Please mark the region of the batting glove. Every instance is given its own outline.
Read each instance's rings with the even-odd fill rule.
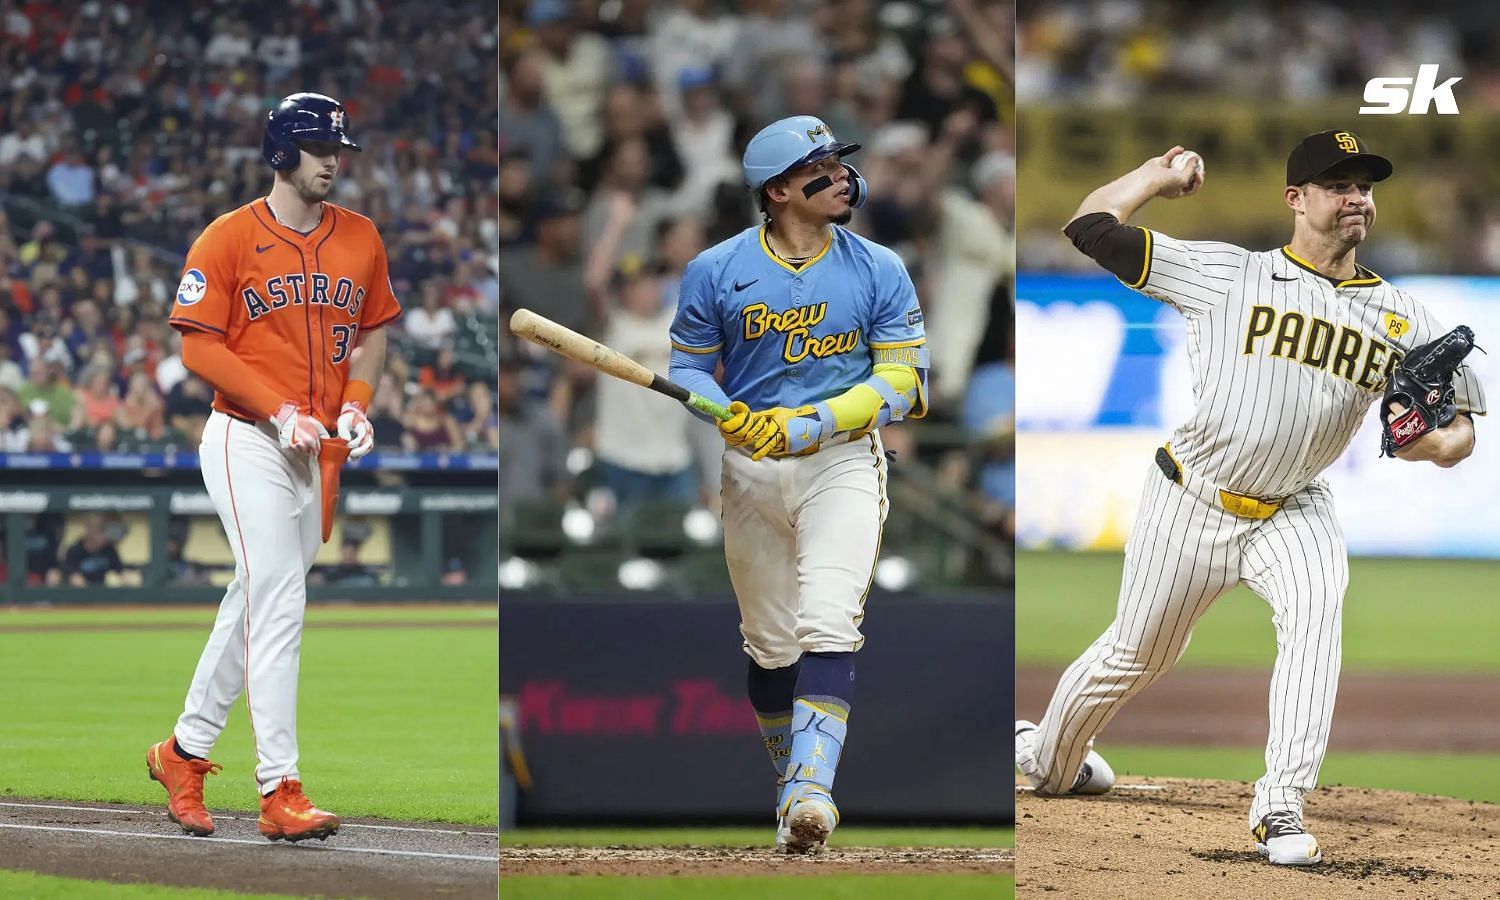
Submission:
[[[760,414],[752,412],[747,405],[740,401],[734,401],[730,405],[731,418],[718,423],[722,436],[730,446],[747,449],[752,452],[752,458],[759,459],[769,453],[775,444],[778,431],[775,422]]]
[[[775,424],[778,434],[777,446],[769,452],[776,457],[805,455],[817,452],[824,437],[823,421],[815,407],[803,406],[794,409],[775,407],[761,414],[771,419]]]
[[[362,404],[352,401],[343,404],[337,423],[338,436],[348,442],[350,459],[357,460],[367,454],[374,447],[374,436],[373,425],[369,420]]]
[[[271,422],[277,426],[281,449],[291,449],[313,456],[318,454],[321,444],[321,439],[329,437],[326,428],[314,418],[300,412],[296,404],[289,401],[282,404],[271,418]]]

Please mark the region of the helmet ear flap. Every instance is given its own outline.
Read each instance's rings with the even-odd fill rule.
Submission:
[[[859,209],[867,201],[869,192],[867,182],[854,166],[844,162],[844,167],[848,175],[849,204],[851,208]]]
[[[292,140],[279,139],[269,132],[265,136],[263,142],[263,155],[267,163],[276,171],[286,171],[294,169],[300,164],[300,148],[296,142]]]

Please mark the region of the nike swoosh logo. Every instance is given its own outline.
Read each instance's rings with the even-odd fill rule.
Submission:
[[[262,246],[257,245],[255,249],[258,254],[265,252],[275,246],[273,242],[273,244]]]
[[[1279,276],[1274,274],[1270,277],[1277,281],[1289,282],[1298,280],[1296,276],[1286,277]]]
[[[734,285],[734,291],[739,292],[744,290],[758,282],[758,279],[756,279],[742,284],[737,282]]]

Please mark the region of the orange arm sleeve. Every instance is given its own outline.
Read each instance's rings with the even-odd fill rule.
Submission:
[[[205,332],[185,329],[182,335],[182,356],[184,366],[238,406],[254,412],[263,419],[269,419],[286,400],[265,384],[248,365],[230,352],[220,336]]]
[[[362,409],[368,409],[373,396],[374,387],[368,382],[356,379],[352,379],[346,383],[341,402],[347,403],[351,402],[359,404]]]

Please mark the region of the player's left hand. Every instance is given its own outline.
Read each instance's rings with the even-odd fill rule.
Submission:
[[[374,431],[362,404],[351,401],[343,404],[337,423],[338,436],[348,442],[350,459],[358,460],[371,451],[374,444]]]
[[[778,433],[777,445],[771,452],[773,456],[794,456],[817,452],[822,436],[822,421],[813,406],[805,405],[797,408],[776,407],[759,414],[774,422]]]

